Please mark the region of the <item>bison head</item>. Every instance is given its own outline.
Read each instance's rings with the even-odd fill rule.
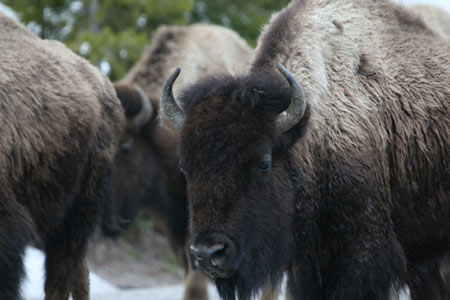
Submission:
[[[304,133],[309,113],[302,88],[291,74],[279,64],[280,73],[271,70],[239,78],[228,76],[211,78],[187,89],[177,103],[183,103],[183,109],[178,106],[172,94],[172,86],[179,73],[179,69],[168,79],[164,87],[161,101],[162,109],[173,125],[181,130],[180,155],[180,168],[186,177],[189,203],[192,238],[190,246],[190,255],[192,266],[205,272],[214,278],[219,292],[224,299],[247,299],[268,283],[276,284],[289,263],[292,240],[291,226],[293,217],[295,193],[289,156],[289,149]]]
[[[156,120],[157,107],[153,103],[158,103],[148,98],[149,94],[144,92],[139,86],[122,83],[116,83],[114,87],[124,109],[127,121],[127,125],[120,139],[119,149],[115,161],[115,167],[113,179],[114,212],[109,213],[111,217],[106,219],[103,227],[105,234],[114,235],[120,231],[116,219],[121,220],[120,228],[126,228],[134,219],[139,210],[143,207],[151,208],[157,213],[162,214],[172,206],[173,196],[168,194],[167,186],[174,190],[180,190],[184,196],[184,179],[176,176],[168,176],[172,169],[176,170],[170,174],[178,174],[177,159],[171,159],[175,162],[173,168],[167,158],[171,152],[161,148],[167,144],[166,148],[170,148],[170,144],[175,137],[171,138],[168,133],[163,134]],[[182,182],[183,186],[177,187]]]

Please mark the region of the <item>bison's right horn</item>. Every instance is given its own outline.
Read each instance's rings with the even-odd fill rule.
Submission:
[[[286,132],[297,124],[302,118],[305,112],[306,108],[306,100],[303,89],[294,76],[290,72],[286,70],[282,64],[277,63],[277,67],[282,74],[287,80],[292,90],[292,96],[290,104],[286,110],[284,111],[277,117],[276,122],[277,127],[280,128],[281,132]]]
[[[139,129],[149,122],[152,118],[154,109],[152,104],[144,90],[139,86],[139,85],[135,84],[133,86],[138,93],[140,97],[141,109],[137,115],[133,117],[131,121],[132,127],[138,129]]]
[[[181,71],[181,68],[177,68],[172,75],[168,78],[163,87],[161,98],[161,102],[162,110],[168,119],[175,129],[179,130],[182,128],[185,118],[185,114],[183,110],[179,107],[174,97],[172,89],[174,83]]]

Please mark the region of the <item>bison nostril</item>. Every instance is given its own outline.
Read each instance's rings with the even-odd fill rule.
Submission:
[[[224,249],[225,248],[225,244],[223,243],[219,243],[215,244],[211,247],[208,249],[208,253],[210,257],[211,256],[216,253]]]
[[[217,253],[225,248],[225,244],[223,243],[216,243],[211,246],[199,246],[197,247],[193,245],[190,246],[190,252],[193,257],[197,260],[200,261],[206,258],[210,258],[212,255]]]

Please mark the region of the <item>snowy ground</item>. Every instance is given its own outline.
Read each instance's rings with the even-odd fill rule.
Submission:
[[[143,300],[151,299],[160,300],[181,300],[183,293],[183,284],[149,288],[133,289],[120,289],[112,284],[101,278],[97,274],[90,272],[90,279],[91,299],[94,300]],[[42,252],[31,247],[27,249],[24,262],[26,269],[27,277],[22,286],[23,294],[26,300],[40,300],[44,299],[44,294],[43,290],[44,282],[44,271],[43,267],[44,261],[44,256]],[[218,300],[219,298],[213,286],[209,286],[210,300]]]
[[[44,256],[42,252],[34,248],[28,247],[26,253],[25,260],[24,260],[26,269],[27,277],[22,286],[22,290],[24,294],[26,299],[44,299],[43,285],[44,287],[44,270],[43,266],[44,262]],[[104,280],[92,272],[90,275],[91,293],[95,294],[114,293],[120,291],[115,286]]]
[[[90,276],[91,300],[145,300],[149,299],[162,300],[181,300],[184,288],[182,284],[147,288],[133,289],[120,289],[112,284],[101,278],[91,271]],[[44,299],[43,285],[44,271],[43,266],[44,260],[44,256],[42,252],[33,248],[28,248],[26,253],[25,262],[27,277],[22,286],[24,296],[26,300],[40,300]],[[214,287],[210,284],[209,289],[210,300],[219,300],[219,297]],[[400,300],[408,300],[409,296],[405,293],[401,293]],[[284,295],[280,295],[280,300],[284,299]]]

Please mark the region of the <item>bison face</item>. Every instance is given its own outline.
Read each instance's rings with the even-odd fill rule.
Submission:
[[[113,176],[114,206],[111,213],[113,217],[105,220],[103,228],[106,234],[117,234],[120,230],[115,222],[117,218],[121,221],[121,227],[126,228],[135,218],[141,206],[154,207],[160,207],[167,202],[168,195],[166,191],[168,167],[157,144],[159,138],[159,127],[155,119],[155,109],[153,109],[152,103],[138,86],[116,83],[115,88],[124,109],[127,120],[127,126],[122,134],[115,162],[115,171]]]
[[[278,74],[256,76],[247,78],[221,78],[211,79],[187,90],[181,99],[186,114],[182,124],[180,156],[180,169],[186,176],[190,213],[190,223],[192,234],[190,253],[192,266],[210,275],[215,281],[219,292],[224,299],[234,299],[237,293],[239,299],[247,299],[268,283],[276,284],[289,263],[292,236],[291,231],[295,192],[293,186],[289,156],[289,148],[303,133],[307,116],[284,132],[279,125],[279,116],[288,106],[293,95],[292,91]]]
[[[161,170],[165,169],[161,164],[158,153],[155,148],[145,135],[134,132],[126,131],[123,135],[119,149],[115,161],[115,170],[113,178],[114,199],[117,210],[117,214],[122,222],[122,227],[125,228],[133,222],[139,210],[148,199],[154,197],[158,197],[156,193],[162,177]]]

